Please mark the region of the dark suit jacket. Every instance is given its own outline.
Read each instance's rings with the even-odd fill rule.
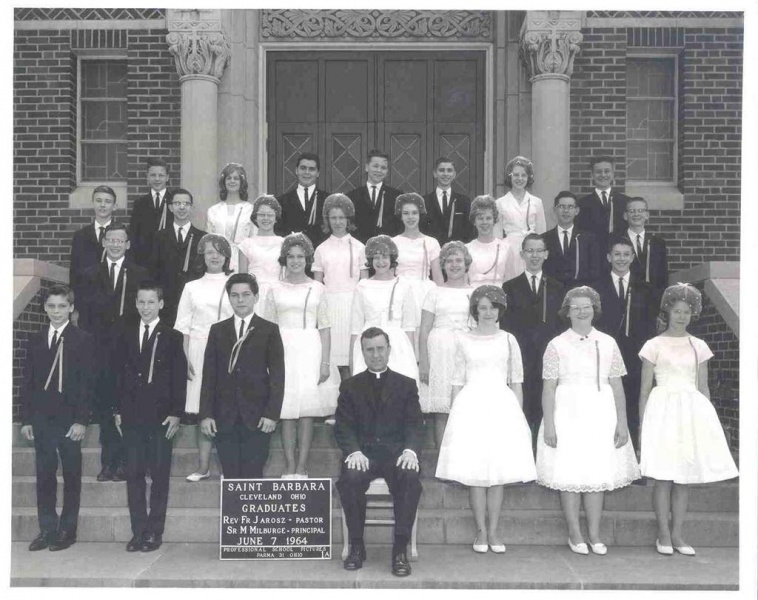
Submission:
[[[154,205],[154,194],[152,191],[135,199],[133,206],[129,224],[130,234],[130,256],[137,264],[145,268],[149,267],[154,235],[158,231],[163,209],[157,210]],[[166,205],[166,217],[165,228],[171,228],[173,221],[173,215]],[[165,205],[171,202],[171,190],[168,188],[163,198]]]
[[[334,432],[337,443],[345,457],[354,452],[361,451],[370,459],[386,460],[399,457],[404,449],[412,449],[419,457],[423,438],[421,426],[423,419],[418,398],[417,386],[414,380],[388,369],[380,400],[375,402],[371,379],[376,376],[367,370],[341,382]]]
[[[402,192],[385,184],[383,184],[376,201],[376,206],[372,206],[370,194],[365,184],[348,192],[347,196],[353,201],[355,209],[355,224],[358,229],[351,234],[364,243],[371,237],[381,234],[393,236],[402,232],[402,224],[399,218],[395,216],[395,201]],[[377,224],[379,213],[383,201],[382,220],[382,227],[378,229]]]
[[[230,375],[228,368],[232,349],[237,339],[233,317],[212,325],[205,352],[199,415],[199,419],[214,418],[219,429],[232,427],[239,416],[248,429],[255,430],[261,417],[279,421],[284,391],[284,352],[278,326],[255,315],[250,324],[253,330],[242,345],[236,365]]]
[[[636,240],[630,240],[628,236],[628,227],[616,234],[631,242],[635,251],[635,257],[630,269],[634,275],[642,281],[646,281],[648,262],[650,267],[649,282],[654,291],[657,301],[659,303],[663,292],[668,285],[668,270],[667,247],[665,241],[660,237],[646,230],[643,254],[638,256],[636,246]]]
[[[75,291],[80,283],[81,274],[86,268],[99,263],[104,255],[104,248],[98,241],[98,233],[93,223],[74,232],[72,239],[71,255],[70,260],[70,285]],[[112,220],[112,224],[115,224],[115,220]]]
[[[607,247],[609,236],[609,226],[610,208],[605,208],[600,197],[593,191],[589,194],[578,199],[578,205],[580,210],[574,223],[582,230],[589,231],[596,235],[603,255],[607,254]],[[610,201],[613,205],[613,223],[612,230],[617,231],[627,225],[623,217],[627,201],[629,197],[611,187]]]
[[[49,325],[45,325],[41,330],[30,337],[23,372],[23,380],[20,392],[20,409],[22,424],[27,425],[41,418],[49,418],[70,425],[74,423],[85,425],[89,422],[90,411],[93,400],[96,362],[95,347],[92,336],[69,322],[61,336],[63,347],[63,381],[62,394],[58,393],[58,368],[53,372],[47,392],[44,388],[54,360],[56,348],[49,349],[47,339]]]
[[[443,215],[435,191],[424,196],[426,216],[422,221],[420,228],[422,232],[435,238],[441,246],[448,241],[457,240],[467,244],[476,237],[476,232],[469,219],[470,199],[465,195],[453,191],[448,201],[448,211]],[[451,210],[454,212],[453,219],[452,235],[448,236]]]
[[[525,272],[516,277],[505,282],[502,286],[507,298],[507,309],[504,318],[501,322],[501,328],[511,332],[516,338],[520,347],[525,368],[531,374],[538,368],[537,376],[541,378],[542,357],[549,341],[567,328],[558,315],[564,296],[563,284],[545,275],[544,268],[537,295],[532,292],[529,273]],[[545,319],[543,323],[543,305]]]
[[[579,230],[575,224],[569,243],[569,251],[567,255],[563,254],[562,244],[557,227],[542,234],[549,254],[543,265],[544,272],[561,283],[566,291],[573,287],[585,285],[591,286],[607,269],[603,266],[607,263],[605,250],[600,248],[597,237],[590,232]],[[579,266],[578,277],[576,277],[576,264],[577,242],[579,246]]]
[[[191,225],[182,245],[178,244],[173,226],[157,232],[154,238],[150,266],[150,276],[163,287],[164,297],[164,307],[161,312],[161,320],[171,327],[175,321],[178,304],[184,284],[193,278],[193,266],[196,261],[198,241],[207,233]],[[189,258],[187,270],[183,271],[188,247],[189,245]]]
[[[296,186],[277,198],[282,208],[282,216],[275,226],[275,231],[278,235],[285,236],[293,232],[301,232],[308,236],[315,248],[329,236],[322,231],[324,200],[330,194],[316,187],[315,194],[312,190],[307,207],[303,209],[301,201],[297,194],[298,188]],[[316,203],[315,225],[308,225],[309,218],[315,201]]]
[[[113,412],[121,415],[123,425],[159,425],[169,416],[181,416],[185,407],[187,380],[187,362],[183,347],[183,335],[160,320],[153,331],[146,348],[140,353],[139,345],[142,332],[142,322],[121,328],[114,344],[118,350],[113,356],[112,368],[115,378]],[[148,384],[153,344],[155,344],[152,379]]]
[[[82,274],[81,291],[76,300],[79,310],[79,324],[81,328],[100,338],[113,336],[112,328],[119,320],[119,312],[125,272],[126,272],[126,288],[124,300],[123,321],[128,322],[136,322],[138,315],[135,305],[137,290],[140,283],[149,278],[148,270],[138,266],[127,257],[122,264],[118,277],[116,289],[112,290],[110,285],[109,270],[107,260],[87,268]]]

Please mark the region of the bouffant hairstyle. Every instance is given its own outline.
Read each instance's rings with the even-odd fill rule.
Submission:
[[[410,193],[405,193],[401,194],[396,198],[394,212],[395,216],[400,216],[402,212],[403,207],[408,204],[414,204],[418,209],[420,214],[427,214],[425,203],[422,197],[418,193],[412,192]]]
[[[590,299],[593,309],[593,322],[602,315],[600,297],[597,291],[588,286],[580,286],[569,290],[565,295],[561,307],[558,312],[560,318],[569,323],[569,314],[571,302],[575,299],[581,297]]]
[[[498,322],[502,319],[505,313],[507,306],[507,300],[506,295],[502,288],[494,285],[483,285],[476,288],[470,297],[469,310],[471,316],[478,324],[478,303],[483,298],[487,298],[492,304],[498,308]]]
[[[365,249],[365,254],[367,261],[366,267],[373,270],[373,260],[376,255],[388,256],[390,259],[390,264],[391,268],[396,268],[398,264],[399,251],[394,241],[388,236],[382,234],[371,238],[366,242]]]
[[[249,186],[246,172],[243,166],[237,163],[232,163],[227,164],[222,170],[219,177],[219,196],[222,201],[226,201],[228,194],[226,187],[225,180],[231,173],[236,172],[240,175],[240,188],[239,193],[241,200],[246,201],[248,200],[248,188]]]
[[[231,246],[226,238],[221,235],[209,233],[205,235],[199,240],[197,250],[196,264],[194,269],[195,273],[201,275],[205,273],[207,268],[205,263],[204,254],[209,245],[226,258],[222,268],[223,272],[228,275],[233,271],[230,268],[231,252],[232,254]]]
[[[508,188],[512,188],[512,178],[511,178],[513,171],[516,166],[520,166],[524,168],[527,174],[527,181],[526,188],[530,188],[534,182],[534,170],[532,162],[528,158],[521,156],[516,156],[507,163],[505,169],[505,184]]]
[[[250,217],[250,221],[257,225],[256,221],[258,216],[259,209],[263,206],[269,206],[275,213],[275,221],[279,221],[282,214],[282,209],[280,204],[276,198],[272,195],[261,195],[253,202],[253,209]]]
[[[439,261],[440,265],[443,270],[445,269],[445,261],[452,255],[458,253],[463,255],[466,270],[467,272],[473,261],[472,257],[468,249],[463,242],[455,240],[445,243],[440,250]]]
[[[674,305],[678,302],[684,302],[690,307],[692,319],[697,319],[700,315],[702,311],[702,294],[694,287],[687,283],[677,283],[676,285],[670,286],[665,290],[662,297],[660,311],[657,321],[657,327],[659,334],[668,329],[670,318],[670,313]]]
[[[469,219],[473,224],[478,214],[487,210],[491,210],[495,222],[499,221],[499,213],[495,199],[489,195],[482,195],[475,197],[470,206],[469,215]]]
[[[347,231],[350,232],[357,230],[354,223],[355,217],[355,209],[352,200],[344,194],[340,193],[335,193],[330,195],[325,199],[322,211],[322,231],[327,234],[333,233],[329,223],[329,212],[334,209],[341,209],[347,220]]]
[[[306,268],[310,268],[314,260],[314,248],[310,239],[302,233],[293,233],[287,236],[286,236],[282,244],[278,261],[281,266],[286,267],[287,257],[290,249],[296,246],[301,247],[305,255],[306,261]]]

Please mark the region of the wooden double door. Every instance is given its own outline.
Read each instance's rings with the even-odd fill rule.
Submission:
[[[331,192],[347,192],[365,181],[364,163],[369,149],[378,148],[390,155],[389,184],[406,192],[427,193],[433,189],[432,169],[435,158],[445,155],[455,161],[457,172],[454,188],[471,196],[483,189],[484,123],[484,52],[298,52],[267,52],[268,193],[281,193],[296,185],[295,162],[301,152],[314,152],[319,155],[321,164],[319,186]]]

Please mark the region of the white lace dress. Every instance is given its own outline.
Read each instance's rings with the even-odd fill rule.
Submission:
[[[712,404],[697,388],[698,371],[713,355],[704,340],[689,336],[681,337],[659,336],[645,343],[638,355],[654,364],[655,384],[646,405],[641,434],[641,474],[657,479],[683,484],[715,482],[737,477],[738,472],[729,450],[719,418]]]
[[[322,355],[320,330],[329,328],[329,312],[323,284],[310,280],[296,285],[285,281],[274,283],[269,290],[266,305],[266,319],[279,325],[284,348],[285,376],[284,396],[281,413],[281,419],[296,419],[302,417],[320,417],[335,414],[340,379],[336,366],[330,366],[330,379],[318,385]]]
[[[174,328],[189,337],[188,352],[188,359],[194,370],[194,378],[187,381],[187,386],[185,412],[197,414],[199,410],[205,350],[211,325],[232,316],[233,310],[229,302],[225,287],[226,282],[229,276],[222,273],[215,274],[205,273],[201,278],[187,283],[184,287],[178,306]]]
[[[523,383],[523,370],[520,351],[516,338],[503,330],[493,335],[483,336],[463,332],[456,334],[456,366],[453,384],[463,386],[453,403],[440,449],[436,477],[460,482],[465,485],[486,487],[510,483],[533,481],[536,477],[530,430],[518,400],[507,383]]]
[[[349,365],[351,311],[353,295],[360,276],[360,271],[366,268],[365,245],[347,233],[342,239],[333,235],[316,247],[312,272],[323,272],[323,282],[326,288],[331,327],[331,362],[339,367]]]
[[[364,279],[358,282],[354,294],[352,305],[351,334],[357,336],[353,349],[353,375],[361,372],[367,368],[361,351],[360,336],[362,332],[370,327],[379,327],[387,333],[390,340],[391,349],[388,364],[389,368],[418,381],[418,368],[414,349],[406,332],[415,332],[417,326],[416,311],[412,289],[407,280],[396,277],[388,280]]]
[[[594,329],[585,338],[570,329],[550,341],[543,357],[543,379],[558,379],[554,407],[554,418],[557,440],[557,448],[546,446],[544,439],[544,420],[540,427],[537,444],[537,482],[552,489],[574,492],[589,492],[608,491],[628,485],[641,475],[630,440],[620,448],[615,448],[614,441],[617,417],[613,393],[608,379],[626,375],[626,370],[616,342],[609,336]]]
[[[485,284],[500,286],[506,281],[516,276],[516,267],[511,250],[505,240],[496,238],[491,242],[484,243],[476,239],[466,244],[473,260],[468,272],[470,285],[475,288]]]
[[[510,191],[496,200],[499,216],[499,220],[495,224],[495,235],[503,237],[510,250],[516,269],[514,277],[524,272],[525,268],[524,262],[520,255],[523,239],[529,233],[543,234],[546,230],[546,222],[542,200],[526,191],[522,202],[518,201]]]
[[[256,236],[243,239],[239,244],[239,249],[245,256],[248,262],[248,272],[256,277],[259,287],[259,297],[255,307],[255,314],[261,316],[265,315],[265,307],[268,291],[272,285],[280,280],[282,268],[278,261],[280,254],[283,237],[279,236]]]
[[[469,330],[470,321],[469,308],[470,296],[474,289],[470,287],[458,288],[439,286],[431,290],[427,295],[422,309],[435,316],[433,327],[428,337],[429,384],[420,384],[419,397],[422,413],[450,413],[452,382],[455,369],[456,349],[456,333]]]
[[[253,210],[253,205],[249,202],[241,202],[231,206],[225,201],[221,201],[208,208],[207,215],[206,232],[222,235],[229,241],[232,247],[232,255],[229,267],[235,272],[239,272],[239,243],[246,238],[255,236],[257,228],[250,220]]]

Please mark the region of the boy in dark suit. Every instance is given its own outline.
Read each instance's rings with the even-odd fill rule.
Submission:
[[[277,197],[282,209],[281,218],[276,224],[275,229],[277,235],[285,236],[293,232],[302,232],[310,239],[315,247],[327,238],[321,228],[322,220],[323,205],[328,193],[316,187],[320,169],[320,161],[318,155],[311,153],[303,153],[298,158],[295,171],[298,181],[298,185],[282,195]]]
[[[191,225],[191,219],[193,208],[193,196],[189,191],[180,188],[173,191],[169,208],[173,216],[173,225],[159,231],[155,235],[151,257],[150,273],[153,280],[160,284],[163,290],[163,308],[160,313],[162,322],[171,327],[175,321],[178,304],[184,284],[192,277],[191,272],[197,256],[198,241],[207,233]]]
[[[649,216],[647,201],[639,196],[628,199],[623,217],[629,227],[617,233],[631,242],[634,250],[634,259],[631,266],[632,273],[638,278],[647,282],[652,286],[654,293],[654,303],[660,304],[661,297],[668,284],[668,270],[667,249],[665,241],[660,237],[644,229]]]
[[[79,326],[95,336],[98,355],[104,359],[98,362],[100,369],[96,386],[96,403],[93,416],[100,425],[101,463],[102,468],[97,477],[98,481],[124,481],[122,440],[113,422],[111,408],[115,383],[108,367],[110,353],[122,350],[112,346],[121,320],[128,324],[135,324],[138,318],[135,301],[138,287],[142,281],[148,279],[148,271],[134,263],[125,255],[130,246],[129,232],[123,224],[113,224],[105,231],[103,243],[106,249],[106,260],[83,271],[79,295]]]
[[[363,534],[366,509],[366,492],[372,480],[378,477],[385,478],[393,498],[395,525],[391,567],[393,575],[406,576],[412,573],[407,557],[407,547],[422,489],[420,481],[419,460],[422,436],[421,426],[423,419],[419,404],[417,387],[414,380],[387,368],[390,351],[389,338],[382,329],[372,327],[362,333],[360,343],[367,369],[341,383],[334,432],[337,443],[344,455],[340,477],[337,483],[350,537],[350,551],[343,565],[346,570],[361,569],[366,556]]]
[[[21,391],[21,435],[34,442],[36,471],[37,508],[40,533],[30,544],[29,551],[36,551],[48,548],[54,551],[66,549],[76,542],[76,538],[80,501],[82,465],[81,444],[89,417],[93,393],[92,365],[96,363],[92,337],[69,322],[70,315],[74,309],[74,294],[67,285],[55,285],[42,292],[42,301],[50,323],[31,337],[28,344]],[[64,483],[63,507],[59,520],[56,508],[57,469],[60,456]]]
[[[623,216],[628,196],[611,188],[614,178],[614,159],[609,156],[596,156],[590,161],[590,166],[594,188],[593,192],[579,199],[578,205],[580,210],[576,222],[580,229],[591,232],[596,235],[601,249],[606,248],[612,233],[622,228],[624,224]]]
[[[253,314],[258,297],[258,283],[249,273],[233,274],[226,283],[226,290],[235,315],[212,326],[205,351],[199,415],[202,433],[215,439],[224,479],[261,478],[268,455],[271,435],[280,417],[284,388],[284,359],[283,346],[278,326]]]
[[[613,337],[618,344],[627,372],[622,381],[626,398],[628,425],[631,439],[636,449],[639,450],[639,395],[641,372],[641,361],[638,354],[645,342],[655,336],[655,322],[658,311],[651,286],[631,273],[630,268],[634,258],[634,251],[630,242],[622,238],[615,238],[610,242],[607,258],[611,266],[611,272],[603,276],[596,282],[595,289],[600,295],[602,312],[596,323],[597,329]]]
[[[355,209],[355,220],[356,230],[352,235],[364,243],[371,237],[381,234],[392,236],[399,234],[402,230],[402,224],[400,220],[395,214],[395,201],[402,191],[383,184],[389,172],[389,155],[377,149],[373,149],[369,152],[365,169],[367,176],[366,184],[350,191],[346,194],[353,202]]]
[[[168,208],[170,194],[167,189],[167,184],[169,179],[167,162],[158,158],[148,158],[147,163],[147,182],[150,187],[150,191],[134,200],[129,226],[132,236],[131,256],[135,263],[146,268],[150,265],[150,255],[153,245],[153,239],[157,231],[170,227],[173,217]]]
[[[187,374],[187,362],[183,349],[183,335],[159,320],[159,310],[163,307],[162,290],[159,285],[143,281],[137,290],[136,307],[140,317],[140,323],[125,325],[120,331],[115,346],[120,350],[112,363],[117,383],[113,410],[115,426],[123,436],[126,458],[127,494],[133,536],[126,546],[127,552],[143,551],[148,552],[158,549],[162,543],[168,499],[173,438],[178,429],[186,398]],[[149,468],[151,479],[150,508],[148,515],[145,477]]]
[[[503,284],[507,300],[507,307],[501,328],[513,333],[521,349],[524,372],[523,392],[524,402],[524,412],[533,434],[534,444],[542,417],[542,358],[549,341],[567,328],[558,315],[564,296],[564,289],[561,283],[548,276],[543,270],[543,264],[548,255],[545,242],[541,236],[530,232],[522,242],[521,258],[525,261],[525,272]]]
[[[421,225],[422,232],[435,238],[441,246],[448,241],[455,240],[469,243],[475,236],[475,231],[469,219],[470,199],[466,195],[452,191],[452,184],[456,176],[455,166],[452,160],[446,157],[439,157],[434,164],[433,177],[436,182],[436,190],[424,196],[426,211],[426,218]]]
[[[563,285],[564,291],[583,285],[592,286],[605,270],[601,262],[603,249],[599,246],[596,236],[590,232],[580,230],[575,223],[576,216],[580,213],[575,195],[569,191],[560,191],[553,202],[558,225],[543,234],[547,251],[544,271]]]

